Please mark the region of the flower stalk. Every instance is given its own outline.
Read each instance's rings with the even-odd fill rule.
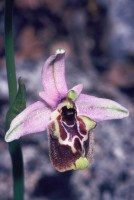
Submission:
[[[16,75],[14,57],[13,41],[12,26],[12,22],[13,0],[6,0],[5,3],[5,54],[6,62],[7,76],[9,92],[9,101],[10,107],[6,117],[5,127],[5,131],[9,130],[10,124],[10,123],[15,116],[18,112],[22,111],[22,106],[24,110],[25,105],[25,101],[23,98],[23,104],[22,102],[21,107],[18,108],[17,113],[16,113],[15,109],[17,90],[17,86]],[[23,165],[23,161],[20,143],[19,139],[15,141],[9,143],[9,150],[11,158],[12,163],[13,183],[14,196],[13,200],[23,200],[24,190],[24,184]],[[21,94],[25,93],[24,92],[24,86],[20,81],[19,96],[19,100],[21,100]],[[11,106],[14,105],[14,108]]]

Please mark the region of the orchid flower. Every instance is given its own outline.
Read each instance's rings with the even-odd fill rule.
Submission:
[[[68,170],[74,169],[75,170],[79,169],[83,169],[89,166],[93,153],[93,135],[92,131],[96,126],[97,123],[104,120],[117,119],[123,118],[129,116],[128,110],[119,104],[111,100],[96,97],[84,94],[80,94],[83,88],[83,84],[78,84],[68,91],[67,85],[65,79],[65,51],[62,49],[58,49],[55,55],[50,56],[45,63],[42,72],[42,79],[43,91],[39,93],[41,100],[36,102],[29,106],[17,116],[12,120],[10,127],[6,134],[5,139],[8,143],[23,136],[29,134],[43,131],[47,129],[49,136],[50,159],[53,165],[58,171],[62,172]]]

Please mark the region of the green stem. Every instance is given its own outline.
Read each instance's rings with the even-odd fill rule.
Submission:
[[[5,3],[5,51],[6,59],[7,75],[9,91],[9,101],[11,106],[16,96],[17,90],[16,75],[15,70],[14,53],[13,44],[12,27],[12,16],[13,4],[13,0],[6,0]]]
[[[17,92],[17,86],[16,75],[14,57],[13,43],[12,26],[12,20],[13,0],[5,0],[5,50],[6,62],[7,74],[9,93],[9,100],[10,106],[12,105],[15,99]],[[9,150],[11,157],[13,170],[13,174],[14,192],[14,200],[23,200],[24,190],[24,184],[23,165],[23,161],[20,143],[19,139],[18,141],[16,141],[9,143]],[[7,115],[6,126],[6,131],[7,131],[10,125],[10,121]]]

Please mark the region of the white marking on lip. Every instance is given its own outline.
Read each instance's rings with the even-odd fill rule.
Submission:
[[[65,145],[67,145],[71,147],[73,153],[76,153],[77,151],[75,147],[74,146],[75,139],[79,138],[78,139],[81,145],[82,149],[82,156],[85,156],[85,153],[84,142],[88,139],[88,130],[86,135],[84,135],[81,133],[79,121],[78,121],[76,117],[76,122],[72,125],[67,125],[64,121],[60,120],[62,126],[67,135],[67,136],[65,140],[62,140],[62,138],[59,138],[59,143]],[[71,141],[70,139],[70,134],[67,130],[65,126],[69,127],[70,128],[74,126],[76,123],[78,133],[84,138],[80,139],[76,134],[72,139]]]
[[[65,122],[62,120],[60,121],[65,124],[65,125],[69,127],[73,127],[75,125],[75,121],[73,125],[69,125]]]

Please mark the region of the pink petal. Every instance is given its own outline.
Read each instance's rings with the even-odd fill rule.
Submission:
[[[23,111],[18,115],[15,117],[11,123],[10,128],[7,132],[5,138],[5,139],[7,142],[11,142],[11,141],[19,138],[24,135],[37,132],[43,131],[46,129],[50,119],[51,111],[43,102],[38,101],[38,102],[35,103],[29,106]]]
[[[77,108],[77,111],[78,115],[83,115],[88,117],[92,119],[97,122],[100,121],[112,119],[118,119],[126,117],[129,115],[128,110],[119,104],[114,101],[106,99],[94,97],[95,96],[84,95],[86,94],[81,94],[78,99],[77,99],[75,103]]]
[[[67,94],[67,98],[69,98],[73,100],[74,101],[78,98],[83,88],[83,86],[84,85],[80,84],[73,87],[73,88],[69,90]]]
[[[49,93],[42,91],[43,92],[39,92],[39,96],[47,103],[49,103],[47,104],[51,106],[52,109],[53,107],[53,111],[57,106],[57,105],[60,100],[61,99],[58,99],[55,95],[55,99],[53,95],[53,99],[51,96],[51,92]]]
[[[71,89],[70,88],[70,92],[71,90],[75,91],[75,93],[79,96],[83,88],[83,84],[79,84],[75,86]]]
[[[42,72],[42,83],[43,87],[46,95],[45,95],[41,96],[43,95],[39,95],[45,100],[46,100],[49,105],[53,107],[54,106],[56,106],[58,101],[62,99],[67,93],[67,87],[65,79],[65,51],[63,50],[59,51],[58,50],[56,54],[49,57],[45,63]],[[52,99],[53,102],[55,102],[55,105],[51,104],[51,101],[49,104],[49,99]],[[45,99],[47,94],[48,97],[47,100]]]

